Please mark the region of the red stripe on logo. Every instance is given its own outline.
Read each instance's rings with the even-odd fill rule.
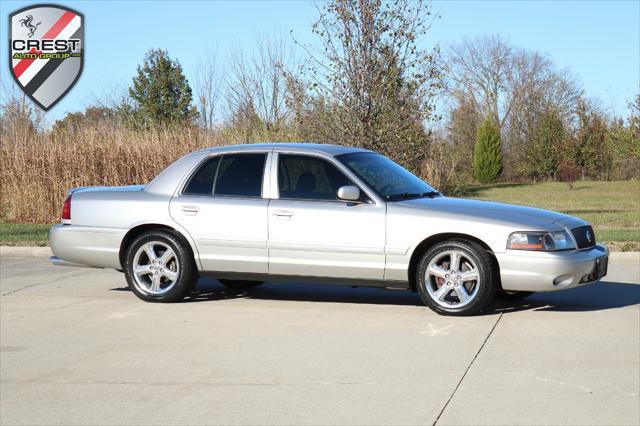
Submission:
[[[16,76],[16,77],[20,77],[25,70],[32,64],[35,59],[22,59],[16,65],[13,69]],[[39,53],[41,52],[37,52],[35,48],[32,48],[29,53]]]
[[[56,37],[71,21],[76,15],[74,13],[66,11],[41,39],[52,39]],[[13,68],[15,76],[18,78],[22,75],[35,60],[36,59],[22,59]],[[29,53],[36,53],[36,51],[33,47]]]
[[[76,15],[74,13],[66,11],[61,17],[41,39],[52,39],[56,37],[71,21]]]

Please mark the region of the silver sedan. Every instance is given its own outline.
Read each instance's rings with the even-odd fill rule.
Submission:
[[[608,247],[597,243],[591,225],[580,219],[556,212],[528,207],[445,197],[413,174],[380,154],[366,150],[333,145],[277,143],[219,147],[193,152],[176,161],[146,186],[78,188],[71,191],[64,204],[61,223],[50,230],[50,243],[56,264],[113,268],[124,272],[130,289],[143,300],[154,302],[176,302],[189,295],[199,276],[213,276],[230,288],[248,289],[268,280],[320,281],[328,283],[408,289],[417,292],[425,304],[441,314],[472,314],[488,308],[495,296],[522,297],[534,292],[553,291],[596,282],[607,273]]]

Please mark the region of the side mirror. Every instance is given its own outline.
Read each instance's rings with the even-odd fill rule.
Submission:
[[[355,186],[348,185],[350,186],[344,186],[340,187],[337,193],[337,198],[341,200],[353,202],[359,202],[360,198],[360,189]]]

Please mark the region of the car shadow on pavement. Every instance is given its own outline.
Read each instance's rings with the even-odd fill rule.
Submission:
[[[352,286],[324,284],[280,282],[267,282],[261,286],[245,290],[237,290],[224,287],[215,279],[204,278],[199,280],[197,287],[184,302],[198,302],[239,298],[262,300],[345,303],[396,305],[423,306],[417,294],[408,291],[398,290],[386,290],[381,288],[361,287],[353,288]]]
[[[601,282],[595,284],[561,291],[540,293],[536,293],[522,300],[498,300],[495,305],[494,310],[503,313],[514,312],[526,310],[568,312],[596,311],[640,305],[640,285],[614,282]]]
[[[228,289],[213,279],[205,278],[198,281],[197,287],[184,302],[189,303],[244,298],[258,300],[269,300],[344,303],[417,306],[424,306],[416,293],[407,291],[387,290],[379,288],[361,287],[354,288],[350,286],[269,282],[253,289],[241,290]],[[614,282],[603,282],[592,285],[561,291],[534,294],[522,300],[509,300],[497,299],[493,309],[485,314],[490,314],[516,312],[529,310],[534,311],[561,311],[570,312],[595,311],[640,305],[640,285]]]
[[[396,290],[368,287],[357,287],[308,283],[268,282],[258,287],[246,290],[237,290],[224,287],[216,279],[204,278],[199,280],[198,285],[184,301],[186,303],[239,299],[269,300],[313,302],[347,303],[387,305],[424,306],[417,294],[409,291]],[[569,312],[595,311],[640,305],[640,285],[614,282],[603,282],[595,284],[556,292],[536,293],[521,300],[508,300],[497,298],[492,310],[485,313],[487,315],[524,311],[546,311]],[[111,288],[112,291],[130,291],[128,287]]]

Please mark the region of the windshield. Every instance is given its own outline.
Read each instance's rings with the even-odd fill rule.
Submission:
[[[356,152],[358,153],[343,154],[335,157],[361,179],[379,195],[388,200],[439,195],[432,187],[416,176],[391,160],[379,154],[371,152]]]

